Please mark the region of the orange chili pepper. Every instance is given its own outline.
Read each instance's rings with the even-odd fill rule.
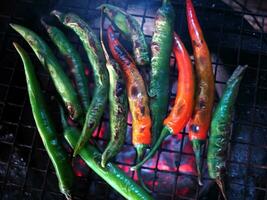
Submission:
[[[195,62],[196,74],[197,85],[196,90],[196,96],[195,105],[194,109],[193,114],[189,122],[189,139],[191,140],[194,152],[195,152],[196,162],[199,179],[199,183],[201,186],[201,172],[200,168],[201,160],[200,156],[201,152],[201,147],[205,142],[207,137],[207,133],[210,126],[212,111],[214,100],[214,80],[211,59],[208,47],[206,43],[200,26],[197,17],[191,0],[186,0],[186,6],[187,22],[193,48]]]
[[[175,104],[167,118],[164,121],[164,127],[158,139],[153,147],[147,156],[139,163],[135,166],[130,169],[132,170],[137,169],[153,156],[162,142],[168,135],[173,134],[178,134],[182,130],[189,120],[192,114],[194,103],[194,92],[195,90],[193,70],[190,58],[188,53],[185,47],[179,37],[176,33],[174,33],[173,50],[177,63],[177,68],[179,72],[178,78],[177,91],[175,102]]]
[[[132,142],[136,149],[137,153],[137,163],[143,157],[146,147],[151,144],[151,120],[149,106],[149,100],[144,81],[137,68],[134,61],[130,55],[117,39],[111,26],[109,26],[107,31],[109,48],[110,48],[112,54],[115,59],[119,64],[121,68],[124,73],[126,81],[126,87],[129,104],[131,115],[132,113]],[[140,171],[137,171],[140,181]]]

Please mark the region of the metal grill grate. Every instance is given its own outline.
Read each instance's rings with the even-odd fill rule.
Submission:
[[[99,4],[107,2],[125,8],[128,12],[134,15],[141,24],[149,42],[153,29],[153,20],[156,10],[161,5],[160,1],[139,0],[129,0],[125,1],[111,0],[92,1],[88,0],[80,1],[74,0],[56,1],[12,0],[3,2],[0,8],[0,136],[0,199],[64,199],[58,190],[56,177],[52,166],[42,144],[34,123],[28,99],[24,74],[21,62],[12,45],[12,40],[23,44],[27,51],[32,52],[23,40],[8,27],[8,23],[12,22],[21,24],[29,27],[46,39],[47,37],[39,22],[40,17],[45,16],[54,8],[64,11],[69,10],[88,20],[95,31],[99,32],[99,13],[95,9]],[[247,9],[247,1],[242,1],[243,9],[234,11],[219,0],[196,0],[194,4],[209,47],[214,56],[213,62],[216,80],[216,84],[218,95],[225,84],[226,77],[221,74],[230,74],[237,65],[248,63],[249,67],[241,87],[232,126],[232,133],[228,151],[228,184],[227,188],[230,199],[267,199],[267,186],[266,182],[267,174],[267,74],[267,37],[263,30],[267,18],[267,14],[254,14]],[[193,158],[193,154],[184,149],[187,139],[187,133],[184,129],[179,140],[179,145],[175,146],[164,143],[154,158],[155,166],[146,165],[142,168],[142,172],[149,175],[148,181],[153,190],[153,196],[157,199],[215,199],[220,197],[215,186],[210,186],[209,192],[205,193],[205,188],[200,188],[194,183],[195,188],[189,193],[178,193],[181,181],[188,177],[194,180],[195,176],[191,174],[181,172],[180,168],[185,159]],[[115,192],[90,170],[84,166],[81,160],[76,160],[75,166],[80,173],[75,183],[74,190],[74,199],[123,199]],[[186,22],[184,0],[172,1],[176,11],[176,22],[175,29],[184,42],[190,53],[192,53]],[[31,53],[42,87],[49,96],[53,95],[55,91],[49,78],[32,53]],[[134,164],[134,156],[125,160],[123,155],[116,158],[116,163],[130,176],[134,178],[135,174],[128,169]],[[159,164],[163,154],[170,156],[174,154],[175,162],[174,169],[161,168]],[[76,37],[68,31],[69,36],[81,54],[85,64],[88,65],[87,59],[81,45]],[[257,19],[258,26],[263,28],[256,32],[243,16],[245,15]],[[107,136],[103,138],[101,128],[99,128],[95,137],[99,144],[105,144]],[[174,59],[172,59],[171,74],[171,80],[175,81],[177,76]],[[125,142],[124,151],[133,150],[129,137]],[[170,137],[167,141],[174,141],[173,145],[178,143],[178,137]],[[107,126],[108,119],[104,115],[101,126]],[[58,58],[64,65],[64,60],[57,54]],[[208,182],[207,174],[204,174],[204,181]],[[257,5],[262,5],[264,1],[260,0]],[[167,179],[169,188],[165,189]],[[52,102],[52,105],[56,111],[56,105]],[[49,46],[53,46],[48,39]],[[205,164],[202,169],[205,171]],[[176,95],[172,93],[172,98]],[[232,1],[236,3],[241,1]]]

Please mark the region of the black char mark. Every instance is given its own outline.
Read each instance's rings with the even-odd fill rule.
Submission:
[[[199,42],[195,40],[193,40],[193,46],[199,47],[198,48],[202,46],[203,42],[201,39],[200,42]]]
[[[160,51],[160,48],[158,43],[157,42],[153,42],[151,43],[152,49],[153,51],[158,52]]]
[[[124,84],[121,82],[117,82],[116,86],[115,95],[118,97],[122,95],[123,93],[123,91],[125,88]]]
[[[132,86],[131,91],[131,96],[136,97],[138,93],[138,90],[136,86]]]

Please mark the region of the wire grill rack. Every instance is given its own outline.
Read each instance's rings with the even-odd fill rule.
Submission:
[[[51,10],[56,8],[65,11],[73,11],[89,21],[94,30],[98,33],[99,29],[99,12],[94,8],[103,3],[109,3],[122,7],[135,16],[140,23],[148,41],[151,39],[153,28],[153,21],[155,13],[161,2],[157,0],[153,1],[145,0],[141,1],[135,0],[120,1],[116,0],[85,1],[72,0],[58,1],[52,0],[48,1],[42,0],[38,1],[30,0],[4,0],[0,8],[0,160],[0,199],[65,199],[58,190],[56,176],[47,154],[43,146],[34,123],[28,98],[24,74],[21,62],[12,45],[12,41],[17,41],[27,48],[28,52],[32,52],[23,40],[10,29],[9,23],[19,23],[32,29],[46,39],[47,37],[39,22],[40,17],[47,16]],[[247,0],[243,2],[241,11],[234,11],[219,0],[196,0],[194,4],[210,50],[216,56],[213,62],[217,87],[223,87],[225,81],[220,78],[221,68],[231,73],[238,64],[248,64],[249,67],[241,87],[233,121],[232,132],[227,155],[227,163],[229,172],[228,189],[232,186],[239,188],[235,199],[262,199],[267,200],[267,122],[267,38],[263,30],[267,15],[251,13],[247,7]],[[217,189],[204,195],[200,195],[202,190],[197,185],[192,195],[181,195],[176,193],[179,177],[192,175],[182,174],[178,169],[184,156],[194,156],[183,151],[183,143],[187,134],[185,129],[182,133],[181,144],[179,148],[161,147],[156,157],[156,164],[153,168],[144,166],[141,170],[151,172],[153,196],[157,199],[220,199]],[[74,199],[123,199],[120,195],[115,192],[90,170],[84,167],[83,173],[87,175],[77,178],[74,189]],[[175,29],[183,40],[190,53],[192,53],[186,22],[184,0],[177,0],[173,2],[176,12],[176,18]],[[31,53],[42,87],[49,96],[55,95],[55,91],[47,74],[42,68],[32,53]],[[177,155],[175,163],[177,170],[171,171],[158,168],[160,156],[165,153]],[[159,190],[161,175],[167,177],[174,182],[168,191]],[[80,53],[87,66],[87,60],[81,45],[76,37],[72,34],[67,32]],[[258,20],[258,26],[263,28],[258,31],[253,30],[244,17],[246,15]],[[128,162],[116,160],[117,164],[124,169],[128,169],[136,161]],[[172,59],[171,74],[171,80],[175,80],[177,76],[174,59]],[[107,140],[101,136],[101,127],[95,137],[100,144]],[[242,135],[235,134],[246,130],[248,134]],[[233,175],[234,172],[241,174],[241,179]],[[125,146],[131,147],[131,143],[127,139]],[[104,115],[102,124],[109,120]],[[51,102],[52,110],[57,110],[55,105]],[[128,171],[128,175],[134,178],[134,173]],[[60,61],[64,64],[64,60],[57,54]],[[236,167],[241,171],[230,171]],[[262,5],[264,1],[260,0],[257,5]],[[240,149],[239,153],[232,148]],[[255,184],[250,184],[252,179]],[[47,40],[51,47],[51,42]],[[155,185],[156,181],[160,182]],[[172,93],[172,97],[176,96]],[[254,155],[262,155],[258,157]]]

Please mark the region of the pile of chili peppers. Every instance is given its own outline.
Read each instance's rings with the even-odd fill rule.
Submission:
[[[44,20],[40,20],[52,41],[64,57],[74,80],[74,85],[69,78],[45,41],[29,29],[20,25],[11,24],[11,27],[21,35],[31,47],[42,65],[49,73],[60,98],[59,106],[64,137],[73,149],[73,156],[80,155],[87,165],[123,196],[127,199],[152,199],[149,188],[143,183],[140,168],[144,163],[154,155],[164,139],[171,134],[178,134],[188,123],[189,131],[189,137],[195,154],[199,185],[202,185],[201,176],[201,154],[203,145],[207,142],[208,131],[211,125],[208,143],[207,160],[210,178],[214,179],[221,190],[222,194],[226,200],[223,178],[226,170],[226,153],[234,104],[246,66],[238,66],[228,81],[223,96],[213,113],[215,86],[210,54],[199,23],[191,0],[186,0],[186,12],[188,28],[192,44],[195,63],[192,65],[189,55],[180,37],[174,31],[175,12],[169,0],[163,0],[162,5],[157,11],[155,19],[155,28],[150,46],[150,50],[140,26],[135,18],[120,8],[108,4],[104,4],[97,8],[101,11],[100,37],[98,37],[86,22],[78,16],[72,13],[63,13],[55,10],[51,12],[63,25],[78,36],[85,50],[93,71],[94,89],[90,98],[87,78],[85,74],[85,68],[77,51],[61,30],[56,27],[48,25]],[[58,137],[56,129],[43,96],[32,62],[23,48],[14,42],[14,46],[20,55],[24,65],[29,97],[33,114],[39,133],[57,174],[60,190],[68,199],[72,199],[71,190],[74,179],[74,175],[69,158]],[[127,128],[128,105],[132,118],[132,142],[136,149],[137,155],[137,164],[130,169],[137,171],[141,187],[128,177],[111,162],[121,149],[123,145]],[[109,108],[110,130],[111,130],[110,141],[102,154],[93,145],[91,137],[98,125],[108,102]],[[170,58],[172,51],[177,62],[178,76],[177,92],[174,104],[168,114],[169,96],[169,72]],[[130,55],[117,38],[112,27],[108,27],[107,34],[109,54],[103,40],[103,20],[104,16],[108,17],[112,24],[131,44],[134,57]],[[147,85],[138,69],[150,67],[150,79]],[[145,150],[152,144],[151,150],[145,156]],[[74,123],[69,123],[70,118]]]

